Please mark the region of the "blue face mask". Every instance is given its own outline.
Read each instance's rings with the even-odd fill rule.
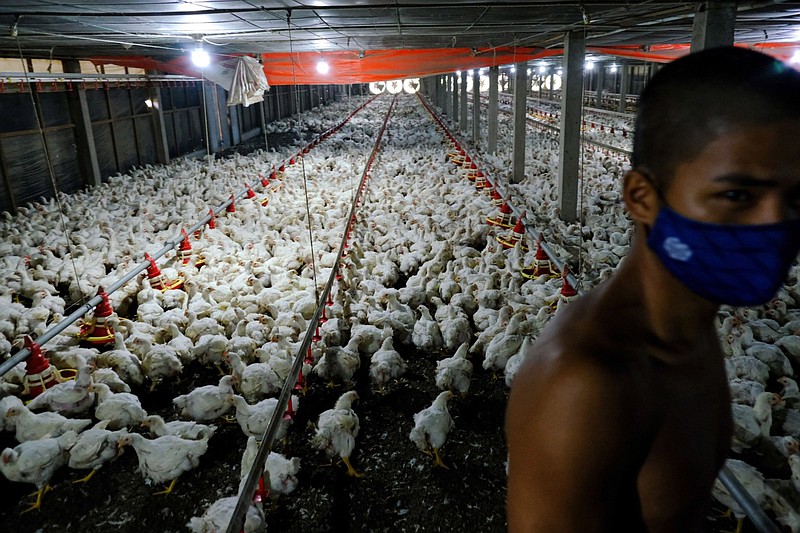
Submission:
[[[773,224],[757,225],[732,225],[707,223],[686,218],[664,205],[660,211],[647,239],[648,246],[657,255],[668,271],[687,287],[700,296],[715,303],[736,306],[750,306],[763,304],[772,299],[784,282],[790,267],[800,249],[800,220],[791,220]]]

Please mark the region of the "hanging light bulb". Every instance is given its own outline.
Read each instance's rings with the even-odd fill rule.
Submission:
[[[324,61],[320,60],[316,65],[317,72],[324,75],[328,73],[330,69],[330,67],[328,63]]]
[[[191,52],[191,59],[194,65],[203,68],[209,66],[210,62],[210,56],[202,47],[198,47]]]

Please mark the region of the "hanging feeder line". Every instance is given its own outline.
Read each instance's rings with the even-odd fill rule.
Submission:
[[[317,306],[308,326],[306,333],[295,357],[292,368],[285,381],[269,424],[262,437],[257,454],[243,487],[241,488],[236,506],[233,511],[226,533],[239,533],[242,529],[245,515],[251,504],[259,480],[263,474],[267,457],[272,448],[275,436],[303,365],[328,297],[337,274],[349,236],[351,226],[356,220],[357,209],[372,167],[380,147],[380,143],[396,101],[396,94],[392,100],[361,178],[357,192],[351,204],[350,212],[344,227],[344,232],[337,255],[326,284],[319,298]]]
[[[74,311],[34,340],[37,345],[42,346],[66,329],[100,303],[102,299],[98,294]],[[225,210],[237,200],[247,195],[251,188],[245,188],[232,196],[217,208],[213,208],[198,222],[186,230],[190,235],[204,227],[212,218]],[[120,278],[105,289],[106,294],[110,295],[148,268],[150,264],[149,260],[144,260]],[[30,348],[24,347],[18,352],[0,364],[0,378],[19,363],[26,360],[31,355]],[[151,255],[152,259],[157,260],[183,242],[184,237],[182,232],[177,237],[167,241],[161,249]],[[357,113],[377,97],[375,96],[357,108],[340,123],[320,134],[319,141],[323,140],[338,130]],[[288,165],[293,156],[291,156],[278,166]]]
[[[734,474],[730,470],[727,466],[723,466],[718,475],[719,479],[756,527],[760,533],[780,533],[780,529],[776,526]],[[563,272],[564,263],[560,260],[543,240],[539,245],[559,271]],[[431,114],[436,122],[453,138],[455,138],[430,105],[418,94],[423,105]],[[571,286],[576,288],[578,296],[582,296],[586,293],[577,285],[577,280],[569,271],[566,277]],[[526,224],[525,229],[538,240],[540,234]],[[522,214],[509,204],[512,210],[519,219]],[[498,188],[497,183],[493,181],[494,189]],[[471,160],[476,161],[476,158],[470,155]],[[464,143],[460,143],[461,147],[464,148]],[[503,197],[510,198],[510,194]]]
[[[556,267],[559,272],[563,272],[566,262],[561,260],[547,243],[542,241],[540,245],[543,251],[547,254],[552,264]],[[455,137],[446,126],[429,104],[417,93],[421,103],[427,110],[438,124],[451,136],[455,139]],[[538,241],[541,234],[529,225],[525,224],[525,230],[533,237],[534,241]],[[579,282],[570,270],[566,277],[571,286],[576,288],[579,286]],[[490,180],[495,189],[499,189],[503,198],[512,198],[509,191],[502,195],[503,190],[498,187],[496,180]],[[509,206],[517,219],[523,214],[509,202]],[[470,154],[471,161],[481,161]],[[463,149],[466,143],[460,143]],[[580,295],[582,291],[578,289]]]

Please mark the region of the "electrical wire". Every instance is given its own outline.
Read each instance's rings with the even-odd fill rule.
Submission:
[[[38,112],[36,100],[33,95],[33,88],[29,82],[28,73],[28,69],[23,55],[21,45],[18,37],[15,37],[24,74],[27,82],[36,120],[38,130],[41,141],[55,200],[58,206],[61,224],[65,237],[75,278],[76,285],[81,296],[79,301],[82,305],[87,299],[80,287],[80,278],[78,272],[73,250],[70,232],[66,220],[51,159],[45,137],[42,123]],[[73,306],[79,302],[72,302]]]
[[[316,260],[314,250],[314,244],[312,228],[312,222],[308,190],[307,177],[305,167],[305,154],[300,153],[300,159],[303,181],[307,215],[307,223],[311,255],[312,274],[314,283],[315,299],[319,303],[319,288],[317,282],[317,277]],[[290,23],[291,11],[287,11],[287,22],[292,70],[293,82],[293,87],[296,87],[296,74]],[[299,92],[295,91],[297,109],[300,110]]]

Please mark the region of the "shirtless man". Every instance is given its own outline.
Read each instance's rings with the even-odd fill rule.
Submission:
[[[611,279],[564,308],[543,331],[515,378],[507,411],[506,429],[509,451],[507,524],[510,532],[634,531],[681,532],[699,531],[707,514],[712,485],[728,454],[732,428],[729,388],[714,321],[720,305],[760,305],[771,299],[784,281],[800,245],[800,73],[760,53],[727,46],[692,54],[665,66],[651,81],[640,100],[631,170],[624,176],[624,201],[637,230],[630,252]]]

